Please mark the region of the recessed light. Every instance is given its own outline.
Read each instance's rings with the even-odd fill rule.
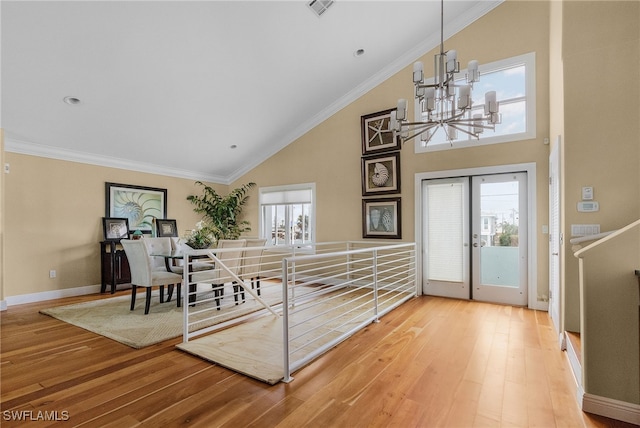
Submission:
[[[67,96],[68,97],[64,97],[63,100],[64,102],[70,105],[77,105],[81,103],[81,100],[75,97]]]
[[[361,49],[357,49],[354,53],[354,57],[358,57],[364,55],[365,51],[364,49],[360,48]]]

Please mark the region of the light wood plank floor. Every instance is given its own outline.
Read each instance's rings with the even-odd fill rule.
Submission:
[[[580,412],[574,398],[575,386],[566,357],[559,349],[547,313],[512,307],[420,296],[408,302],[298,372],[293,383],[270,386],[235,373],[175,349],[180,338],[137,350],[38,313],[41,308],[101,298],[95,295],[11,307],[1,314],[1,426],[168,427],[174,426],[231,427],[463,427],[531,426],[552,427],[626,427],[631,425]],[[35,418],[53,415],[68,421],[27,423],[10,419],[18,416]]]

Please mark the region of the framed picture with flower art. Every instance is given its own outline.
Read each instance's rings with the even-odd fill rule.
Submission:
[[[167,210],[167,189],[105,182],[105,209],[106,213],[105,217],[127,218],[130,230],[139,230],[144,233],[148,234],[152,233],[154,219],[165,219]]]
[[[401,197],[393,198],[365,199],[362,202],[362,208],[363,238],[372,238],[401,239]]]
[[[105,241],[119,241],[122,239],[128,239],[129,235],[128,218],[115,218],[103,217],[103,233]]]
[[[178,237],[177,225],[177,221],[174,219],[156,219],[155,224],[156,222],[156,237]]]

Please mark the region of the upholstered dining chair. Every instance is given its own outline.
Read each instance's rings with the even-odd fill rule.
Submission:
[[[164,286],[178,284],[177,299],[177,306],[181,307],[181,292],[182,276],[171,272],[167,272],[166,269],[160,270],[153,270],[147,248],[143,240],[126,240],[124,239],[120,241],[125,251],[130,265],[132,290],[131,303],[130,310],[134,310],[137,292],[137,287],[146,287],[145,315],[149,313],[152,290],[153,287],[159,287],[162,296]]]
[[[260,294],[261,262],[265,244],[267,240],[262,238],[255,239],[251,238],[252,239],[246,239],[246,248],[243,255],[240,278],[244,280],[250,280],[252,289],[254,289],[254,283],[257,290],[258,297]]]
[[[152,271],[167,271],[182,275],[184,269],[180,266],[173,266],[171,260],[161,256],[153,256],[153,254],[171,254],[174,249],[172,241],[173,238],[167,237],[146,237],[142,239],[147,249],[151,265]],[[173,285],[168,286],[167,301],[171,301],[173,290]],[[160,302],[164,303],[164,287],[160,287]]]
[[[244,302],[244,290],[226,270],[222,268],[216,263],[215,269],[199,272],[195,272],[192,276],[193,282],[211,284],[214,292],[214,297],[217,309],[220,310],[220,301],[224,294],[224,285],[229,282],[233,283],[235,301],[237,305],[239,288],[241,288]],[[218,249],[225,250],[216,253],[216,256],[225,267],[235,275],[239,276],[243,251],[246,244],[245,239],[231,240],[222,239],[218,241]]]

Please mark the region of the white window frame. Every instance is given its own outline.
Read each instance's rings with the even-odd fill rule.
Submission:
[[[293,192],[301,190],[309,190],[311,193],[311,207],[309,213],[309,224],[310,242],[302,244],[294,244],[303,247],[315,245],[316,233],[316,183],[304,183],[300,184],[264,187],[259,188],[259,236],[267,239],[267,245],[272,245],[271,234],[272,229],[265,230],[264,207],[271,204],[264,203],[265,195],[271,193],[280,193]],[[282,244],[276,245],[273,247],[281,247],[294,245],[293,241]],[[297,204],[295,201],[291,204]]]
[[[414,138],[415,153],[420,153],[471,147],[532,139],[536,138],[536,71],[535,52],[529,53],[494,62],[479,66],[480,76],[480,80],[482,80],[482,73],[486,74],[503,69],[521,65],[525,65],[525,87],[526,93],[524,97],[526,108],[526,130],[523,132],[493,136],[491,130],[485,130],[479,139],[472,138],[466,139],[460,132],[459,134],[462,139],[454,141],[452,144],[439,144],[435,145],[427,144],[425,147],[419,137]],[[414,106],[415,118],[416,122],[422,120],[421,115],[421,107],[417,99]],[[459,76],[466,76],[466,69],[460,71]]]

